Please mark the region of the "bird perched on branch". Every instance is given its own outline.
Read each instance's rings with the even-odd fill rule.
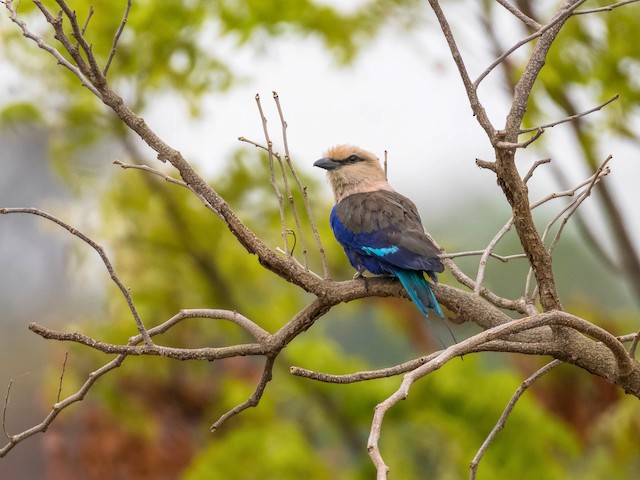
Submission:
[[[375,274],[393,275],[399,279],[411,299],[426,318],[431,310],[444,319],[443,313],[423,273],[424,271],[437,284],[437,274],[445,269],[438,256],[439,250],[426,233],[415,205],[412,201],[395,191],[390,185],[377,157],[369,152],[354,146],[342,145],[327,150],[324,157],[313,164],[326,170],[335,198],[336,204],[331,211],[330,222],[336,238],[343,248],[351,264],[357,271],[355,278],[360,277],[365,270]]]

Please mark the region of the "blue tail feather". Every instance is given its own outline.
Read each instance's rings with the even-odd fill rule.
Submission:
[[[436,312],[440,317],[444,319],[444,315],[429,285],[422,272],[410,270],[399,270],[394,272],[402,284],[411,299],[425,317],[427,317],[430,311]]]
[[[398,270],[394,272],[402,284],[411,299],[425,317],[429,320],[428,316],[430,311],[434,311],[442,318],[446,320],[442,311],[428,282],[421,271],[405,270]],[[458,343],[455,337],[445,320],[445,324],[454,342]],[[439,339],[441,344],[446,348],[446,346],[434,330],[435,335]]]

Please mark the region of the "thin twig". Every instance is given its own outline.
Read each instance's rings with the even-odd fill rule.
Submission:
[[[115,35],[109,55],[108,59],[103,70],[103,75],[106,77],[108,71],[112,61],[115,55],[118,42],[127,22],[129,14],[132,4],[132,0],[127,0],[127,3],[123,17],[117,30]]]
[[[568,196],[575,198],[563,208],[546,226],[540,239],[544,242],[552,226],[567,212],[569,212],[565,217],[548,251],[551,253],[555,247],[566,224],[569,218],[576,210],[579,205],[589,196],[592,189],[602,178],[607,175],[610,171],[607,166],[612,157],[610,156],[605,160],[591,177],[574,188],[559,192],[553,193],[534,203],[531,208],[533,209],[552,199]],[[530,289],[533,272],[530,267],[525,282],[525,296],[528,298],[535,298],[537,287],[529,296],[527,293]],[[575,194],[584,187],[587,187],[584,191],[577,195]]]
[[[485,452],[500,430],[503,429],[507,421],[517,402],[523,394],[536,380],[544,375],[554,368],[564,363],[559,360],[553,360],[529,377],[521,384],[512,397],[507,405],[498,421],[483,443],[470,464],[470,480],[475,480],[479,464]]]
[[[9,434],[7,429],[6,422],[6,415],[10,398],[10,394],[13,382],[13,379],[10,379],[8,384],[3,406],[2,421],[2,425],[4,433],[7,439],[11,442],[13,441],[13,436]]]
[[[492,239],[483,252],[479,264],[475,283],[474,292],[479,293],[481,288],[488,259],[493,253],[493,251],[499,242],[513,226],[513,216]],[[542,159],[535,162],[523,178],[523,182],[526,184],[533,175],[536,169],[540,166],[549,162],[550,162],[550,159]],[[527,255],[521,254],[525,257]]]
[[[519,142],[515,143],[510,142],[500,141],[496,143],[496,147],[499,148],[509,149],[526,148],[532,143],[538,139],[545,131],[543,127],[539,127],[533,130],[537,132],[527,140],[523,142]]]
[[[127,164],[119,160],[114,160],[113,164],[120,166],[124,170],[130,169],[143,171],[163,178],[166,182],[174,184],[188,189],[201,201],[206,208],[216,215],[224,220],[222,214],[216,209],[201,195],[190,185],[185,182],[172,177],[159,170],[143,164]]]
[[[541,24],[529,17],[520,10],[515,7],[505,0],[498,0],[496,1],[526,25],[534,30],[537,30],[541,28]]]
[[[153,344],[141,319],[138,313],[129,290],[122,283],[117,275],[111,262],[102,247],[83,233],[54,216],[36,208],[0,208],[0,214],[25,213],[42,217],[60,226],[73,235],[77,237],[94,249],[98,253],[112,280],[118,287],[125,299],[136,323],[138,330],[141,334],[144,340],[145,345],[150,346]]]
[[[629,355],[630,357],[635,359],[636,355],[637,346],[640,341],[640,331],[639,331],[635,334],[634,335],[633,340],[631,345],[629,349]]]
[[[63,0],[56,0],[56,2],[67,17],[72,28],[72,35],[76,40],[81,49],[85,54],[89,67],[94,77],[92,81],[93,85],[104,83],[104,76],[98,65],[97,61],[93,53],[92,45],[87,42],[83,35],[77,20],[76,12]],[[82,56],[78,50],[71,49],[69,52],[79,66],[83,61]],[[57,31],[62,30],[62,20],[58,25],[52,24]],[[63,41],[60,34],[56,37],[59,41]],[[41,4],[40,0],[33,0],[36,4],[40,3],[39,8]],[[42,6],[41,10],[46,7]]]
[[[587,197],[589,197],[594,187],[600,180],[603,176],[607,175],[609,171],[607,167],[608,162],[613,158],[610,154],[605,161],[599,166],[595,173],[592,181],[575,201],[571,208],[569,209],[567,214],[564,216],[556,234],[553,239],[549,248],[549,252],[552,253],[558,243],[563,230],[570,217],[574,214],[577,209]]]
[[[479,294],[483,282],[485,269],[487,264],[487,260],[499,241],[510,231],[513,225],[513,218],[511,218],[498,232],[489,243],[485,249],[480,259],[475,282],[474,293]]]
[[[384,163],[383,161],[385,178],[386,179],[388,180],[388,152],[385,148],[384,153]]]
[[[55,404],[47,416],[38,424],[20,433],[9,437],[9,441],[4,447],[0,448],[0,458],[4,457],[13,447],[22,441],[38,433],[46,431],[51,424],[60,412],[72,404],[83,400],[87,393],[98,379],[110,371],[120,366],[126,357],[126,355],[120,355],[100,368],[90,373],[86,381],[76,393]]]
[[[480,256],[487,250],[476,250],[474,251],[469,251],[449,253],[444,253],[439,255],[439,258],[444,259],[446,258],[451,259],[460,257],[473,256]],[[509,260],[517,259],[526,258],[526,254],[501,255],[491,252],[489,256],[498,260],[504,263],[508,263]]]
[[[59,383],[57,395],[56,399],[56,403],[60,402],[61,394],[62,390],[63,380],[65,374],[67,361],[68,357],[68,352],[65,352],[64,361],[63,361],[61,373],[59,379]]]
[[[281,225],[281,236],[283,241],[284,249],[288,256],[291,255],[288,243],[287,231],[283,196],[277,184],[275,176],[275,172],[273,146],[269,134],[267,126],[267,119],[263,111],[259,94],[255,94],[255,99],[261,119],[263,128],[263,132],[267,146],[268,158],[270,170],[270,181],[278,202]]]
[[[550,158],[546,158],[546,159],[537,160],[532,166],[525,176],[523,178],[523,183],[527,184],[533,175],[535,171],[539,166],[550,163],[551,159]]]
[[[220,428],[227,420],[248,408],[257,406],[261,398],[268,383],[272,378],[272,374],[275,356],[269,356],[266,361],[261,378],[253,394],[244,402],[238,405],[221,416],[217,421],[213,423],[210,429],[212,432]]]
[[[352,373],[353,374],[335,375],[318,372],[295,366],[290,366],[290,373],[294,375],[310,379],[327,383],[342,384],[348,384],[400,375],[413,370],[431,360],[439,355],[442,351],[438,351],[429,355],[420,357],[398,365],[391,367],[375,370]]]
[[[290,188],[285,168],[282,162],[280,155],[276,154],[282,173],[284,187],[287,195],[298,233],[302,249],[305,268],[309,268],[306,242],[304,236],[300,219],[298,214],[293,195]],[[285,160],[293,176],[300,193],[304,195],[303,189],[301,183],[295,174],[290,158],[287,135],[287,124],[284,117],[277,92],[273,91],[273,97],[277,108],[281,123],[283,141],[285,150]],[[293,247],[292,254],[293,256]]]
[[[587,0],[579,0],[578,2],[570,7],[566,10],[562,10],[548,23],[540,28],[532,34],[521,40],[508,49],[491,63],[475,80],[472,85],[476,89],[483,80],[487,76],[501,63],[510,55],[521,47],[540,37],[549,30],[554,27],[560,22],[565,21],[577,7],[584,3]]]
[[[453,59],[457,67],[465,89],[473,113],[480,125],[485,131],[491,140],[495,137],[496,131],[491,122],[484,108],[477,95],[477,84],[474,84],[471,80],[461,54],[458,48],[450,26],[442,9],[437,0],[429,0],[430,5],[435,14],[448,45]]]
[[[189,185],[185,182],[172,177],[157,169],[152,168],[147,165],[141,164],[127,164],[119,160],[114,160],[112,164],[120,166],[123,169],[132,169],[144,171],[160,177],[166,181],[181,186],[185,188],[189,188]]]
[[[606,12],[611,11],[615,9],[629,4],[636,3],[640,0],[627,0],[625,1],[619,2],[611,5],[597,8],[581,10],[576,10],[572,15],[581,15],[595,13]]]
[[[557,125],[575,120],[576,119],[590,114],[600,110],[606,106],[619,98],[619,94],[616,94],[610,99],[593,108],[583,112],[573,115],[564,118],[560,120],[535,127],[525,129],[521,129],[519,133],[522,134],[543,129],[551,128]]]
[[[84,25],[81,32],[83,36],[85,34],[89,24],[89,22],[92,17],[94,13],[94,9],[91,5]]]
[[[35,42],[39,48],[43,49],[53,56],[57,60],[58,64],[66,68],[70,71],[80,80],[81,84],[93,93],[97,98],[102,99],[102,94],[96,89],[82,72],[79,67],[73,65],[56,49],[46,43],[42,37],[28,30],[25,22],[17,18],[17,13],[13,6],[13,0],[5,0],[4,3],[9,12],[9,17],[11,21],[20,27],[25,37]],[[49,22],[53,21],[53,17],[46,17]],[[37,6],[39,2],[34,2]]]
[[[322,277],[313,271],[312,270],[308,270],[308,272],[312,275],[318,280],[323,280],[326,279]],[[291,256],[290,259],[297,265],[302,268],[307,268],[299,262],[295,257]],[[286,256],[286,252],[279,247],[276,247],[276,251]]]

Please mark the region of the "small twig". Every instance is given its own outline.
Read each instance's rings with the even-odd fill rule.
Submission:
[[[129,14],[132,4],[132,0],[127,0],[127,3],[123,17],[117,30],[115,35],[109,55],[108,59],[103,70],[103,75],[106,77],[108,71],[112,61],[115,55],[118,42],[127,22]]]
[[[91,247],[97,252],[106,268],[112,280],[119,288],[127,303],[136,323],[138,330],[141,334],[144,340],[145,345],[150,346],[153,344],[141,319],[138,313],[129,290],[122,283],[117,275],[111,262],[102,247],[80,231],[54,216],[36,208],[0,208],[0,214],[25,213],[42,217],[60,226],[83,241]]]
[[[61,372],[60,376],[59,381],[58,391],[56,399],[56,403],[60,402],[61,394],[62,390],[63,380],[65,374],[67,361],[68,357],[68,352],[65,352],[65,354]]]
[[[57,60],[58,64],[66,68],[70,71],[80,80],[81,84],[93,93],[97,98],[102,99],[101,93],[95,88],[78,67],[73,65],[56,49],[46,43],[42,37],[30,31],[27,27],[25,23],[17,18],[17,13],[13,6],[13,0],[6,0],[4,3],[9,13],[10,20],[17,25],[22,31],[25,37],[35,42],[37,46],[52,55]],[[49,22],[56,21],[49,13],[49,16],[45,16]],[[36,5],[40,7],[39,2],[35,1]]]
[[[561,11],[548,23],[540,28],[534,33],[519,41],[494,60],[475,80],[472,85],[476,89],[483,80],[487,76],[501,63],[516,50],[541,36],[560,22],[565,21],[577,7],[584,3],[587,0],[579,0],[578,2],[567,9]]]
[[[535,127],[520,130],[519,134],[522,134],[543,129],[551,128],[560,124],[572,121],[578,118],[583,117],[590,114],[600,110],[606,106],[619,98],[619,94],[616,94],[610,99],[593,108],[583,112],[573,115],[564,118],[560,120]]]
[[[174,184],[188,189],[202,202],[205,207],[220,218],[224,219],[220,212],[216,209],[201,195],[190,185],[178,179],[172,177],[159,170],[153,168],[143,164],[126,164],[119,160],[114,160],[112,163],[119,166],[123,169],[129,169],[140,170],[163,178],[166,182]]]
[[[98,379],[109,371],[119,367],[127,356],[125,355],[120,355],[100,368],[90,373],[86,381],[76,393],[55,404],[49,413],[42,422],[16,435],[9,437],[9,442],[4,447],[0,448],[0,458],[4,457],[13,447],[22,441],[38,433],[46,431],[49,426],[55,419],[60,412],[72,404],[83,400],[87,393]]]
[[[537,160],[532,166],[525,176],[523,178],[523,182],[526,184],[530,180],[534,173],[537,168],[542,165],[547,164],[551,162],[551,158],[547,158],[545,159]]]
[[[431,7],[434,12],[449,48],[453,59],[458,69],[459,74],[461,78],[473,113],[481,127],[484,129],[490,139],[495,137],[496,131],[491,122],[477,94],[477,85],[472,82],[460,52],[458,48],[449,23],[438,1],[439,0],[428,0]]]
[[[513,225],[513,216],[493,238],[482,253],[477,272],[474,290],[475,293],[479,293],[481,289],[488,258],[493,255],[493,251],[497,245],[497,244],[511,228]],[[535,162],[523,178],[523,182],[526,184],[533,175],[537,168],[542,165],[550,162],[550,159],[542,159]],[[523,253],[522,256],[517,256],[516,258],[527,257]]]
[[[639,342],[640,342],[640,331],[639,331],[635,334],[633,334],[633,338],[632,343],[629,349],[629,354],[630,358],[634,358],[635,359],[637,347]]]
[[[277,92],[273,91],[273,96],[281,123],[283,142],[285,154],[285,161],[300,192],[303,196],[303,202],[306,198],[305,191],[296,173],[290,158],[290,154],[288,145],[287,126]],[[287,175],[279,155],[277,156],[282,172],[283,180],[285,187],[300,240],[304,261],[305,268],[309,268],[306,243],[303,232],[301,223],[294,200],[294,198],[289,187]],[[310,214],[310,208],[306,210],[307,216],[313,227],[313,218]],[[308,205],[305,201],[305,208]],[[294,247],[292,247],[292,257]],[[316,238],[319,240],[319,236]]]
[[[489,243],[481,256],[475,282],[474,293],[479,294],[483,282],[485,269],[487,264],[487,260],[499,241],[509,232],[513,225],[513,218],[511,218],[498,232]]]
[[[431,360],[439,355],[443,351],[438,351],[429,355],[420,357],[395,366],[376,370],[359,372],[342,375],[335,375],[313,371],[295,366],[290,366],[290,373],[294,375],[310,379],[327,383],[342,384],[347,384],[395,376],[411,371]]]
[[[480,296],[492,304],[496,307],[519,312],[523,314],[527,314],[526,305],[521,300],[511,300],[497,295],[486,288],[482,287],[479,292]],[[472,290],[475,290],[475,281],[465,274],[455,263],[451,258],[447,258],[443,255],[442,259],[443,263],[457,281],[461,284]]]
[[[244,402],[238,405],[221,416],[217,421],[213,423],[210,429],[213,432],[222,426],[227,420],[248,408],[257,406],[263,394],[268,382],[272,379],[272,374],[275,356],[269,356],[266,361],[261,378],[253,394]]]
[[[498,0],[496,1],[526,25],[534,30],[538,30],[542,27],[538,22],[528,16],[505,0]]]
[[[384,169],[385,179],[389,180],[388,179],[388,152],[385,148],[384,153],[384,161],[383,166],[384,164]]]
[[[495,162],[483,160],[476,157],[475,162],[478,167],[483,169],[487,169],[491,171],[496,172],[496,166]]]
[[[510,142],[506,142],[502,141],[496,142],[496,147],[501,148],[509,149],[526,148],[543,134],[545,130],[541,127],[536,127],[536,133],[527,140],[523,142],[514,143]]]
[[[289,255],[289,259],[295,263],[295,264],[301,268],[307,268],[299,262],[295,257]],[[313,271],[309,269],[306,270],[312,275],[312,276],[318,280],[323,280],[326,279],[322,277]],[[279,247],[276,247],[275,251],[287,256],[286,252]]]
[[[4,433],[7,439],[9,439],[12,443],[14,437],[8,433],[6,422],[6,415],[10,398],[10,394],[13,382],[13,379],[10,379],[8,384],[6,393],[3,406],[2,421],[2,425]]]
[[[290,254],[290,250],[288,244],[287,231],[283,196],[277,184],[275,176],[274,155],[272,145],[267,126],[267,119],[263,111],[259,94],[255,94],[255,100],[258,108],[262,123],[265,140],[267,144],[267,148],[270,171],[270,181],[278,202],[281,224],[281,236],[283,240],[284,249],[288,256]]]
[[[610,154],[605,161],[599,166],[594,175],[593,179],[583,192],[576,198],[568,212],[563,218],[558,230],[555,235],[549,248],[549,252],[552,253],[558,243],[563,230],[570,217],[574,214],[577,209],[587,197],[589,197],[594,187],[600,180],[604,176],[608,174],[607,164],[613,158]]]
[[[89,67],[94,77],[91,82],[95,85],[103,81],[104,77],[99,67],[93,52],[92,46],[87,42],[83,35],[77,20],[76,12],[63,0],[55,0],[60,7],[65,16],[67,17],[72,28],[72,35],[76,40],[81,49],[85,54]],[[65,42],[66,36],[62,27],[62,20],[56,26],[55,22],[53,25],[58,34],[56,38],[63,43],[78,66],[82,68],[81,63],[84,63],[81,55],[77,49],[70,49],[66,47]],[[45,9],[40,0],[33,0],[41,10]]]
[[[85,34],[88,27],[89,22],[92,17],[94,13],[94,9],[91,5],[84,25],[81,32],[83,36]]]
[[[144,171],[160,177],[166,181],[189,189],[189,185],[182,181],[172,177],[159,170],[153,168],[143,164],[127,164],[119,160],[114,160],[112,164],[120,166],[123,169],[134,169]]]
[[[444,253],[439,255],[439,258],[444,259],[451,259],[460,257],[473,256],[480,256],[487,250],[477,250],[473,251],[469,251],[449,253]],[[493,252],[490,252],[489,256],[498,260],[504,263],[508,263],[509,260],[517,259],[526,258],[525,254],[500,255]]]
[[[581,10],[576,10],[572,15],[581,15],[595,13],[606,12],[611,11],[619,7],[638,2],[639,0],[628,0],[620,2],[611,5],[597,8]]]
[[[507,421],[517,402],[524,393],[536,380],[544,375],[554,368],[564,363],[559,360],[553,360],[545,366],[526,379],[515,392],[507,405],[498,421],[483,443],[470,464],[470,480],[475,480],[479,464],[485,452],[500,430],[503,429]]]
[[[239,139],[238,140],[242,142],[247,143],[255,147],[264,150],[266,153],[270,150],[266,147],[265,147],[257,142],[246,138],[246,137],[241,136],[237,138]]]
[[[591,177],[574,188],[561,192],[553,193],[534,203],[531,208],[533,209],[552,199],[568,196],[575,197],[572,201],[563,208],[546,226],[541,237],[542,242],[544,242],[552,226],[567,212],[569,212],[564,219],[548,251],[551,253],[555,247],[566,224],[569,218],[576,210],[579,205],[589,196],[592,189],[600,180],[604,176],[608,174],[609,170],[606,166],[612,157],[610,156],[605,160]],[[528,298],[535,298],[537,286],[529,297],[527,294],[530,288],[533,274],[532,268],[529,268],[525,283],[525,296]],[[587,188],[576,197],[576,192],[585,186]]]

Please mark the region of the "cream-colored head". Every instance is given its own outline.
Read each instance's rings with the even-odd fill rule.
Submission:
[[[328,150],[323,158],[315,162],[314,165],[327,170],[328,177],[337,203],[344,198],[352,194],[381,190],[393,191],[386,179],[385,174],[377,157],[373,154],[356,146],[348,145],[339,145]]]

